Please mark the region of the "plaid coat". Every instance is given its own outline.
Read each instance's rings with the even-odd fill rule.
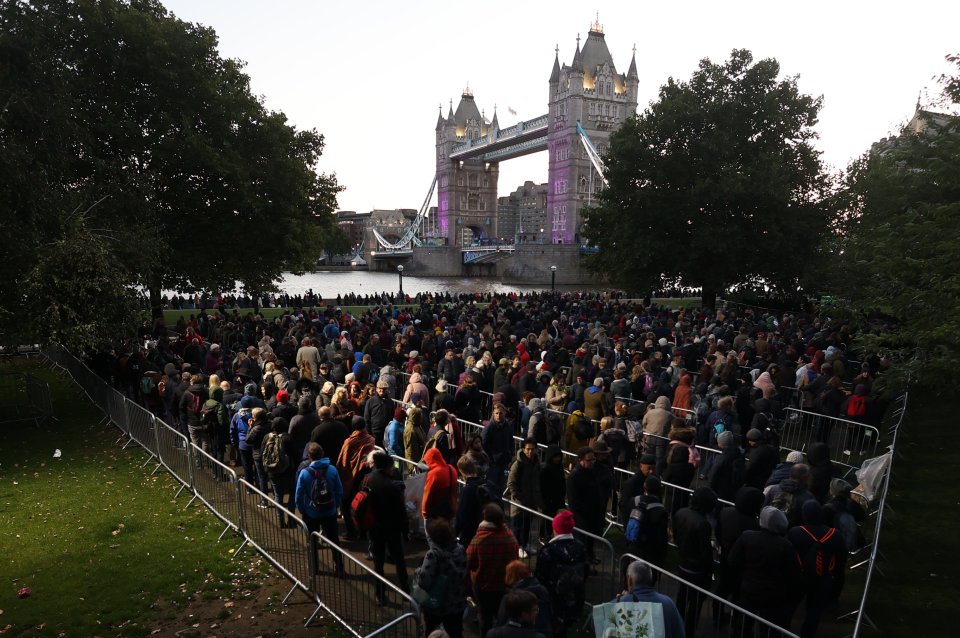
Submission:
[[[475,591],[496,592],[506,591],[505,574],[507,564],[518,558],[519,546],[512,532],[505,525],[498,528],[487,522],[482,521],[467,550],[468,567]]]

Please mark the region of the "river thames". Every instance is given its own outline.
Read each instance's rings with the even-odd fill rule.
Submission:
[[[297,275],[285,273],[281,281],[277,283],[279,289],[289,294],[302,294],[308,290],[325,298],[335,297],[339,294],[353,293],[361,295],[376,294],[383,292],[394,293],[399,290],[399,278],[397,273],[362,271],[318,271]],[[452,293],[471,292],[494,293],[517,292],[528,292],[551,289],[549,278],[541,284],[507,284],[495,279],[451,277],[428,277],[403,275],[403,289],[406,294],[413,295],[419,292],[448,292]],[[558,286],[557,290],[570,291],[583,289],[577,286]]]

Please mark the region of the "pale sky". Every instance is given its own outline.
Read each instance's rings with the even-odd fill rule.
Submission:
[[[584,38],[597,12],[618,72],[625,73],[636,45],[641,112],[668,77],[687,80],[703,57],[722,63],[733,48],[749,48],[756,59],[775,57],[784,75],[799,75],[800,90],[824,97],[818,144],[828,165],[841,168],[912,116],[919,92],[936,97],[935,76],[949,69],[943,56],[960,51],[960,3],[955,0],[899,2],[850,0],[631,2],[512,1],[452,2],[365,0],[164,0],[164,4],[181,19],[213,27],[219,36],[221,55],[246,61],[253,91],[262,96],[268,108],[285,112],[293,126],[317,129],[327,139],[320,170],[335,174],[346,190],[339,195],[339,208],[363,212],[376,208],[420,208],[435,170],[434,130],[440,104],[445,116],[452,97],[454,110],[467,83],[489,119],[496,104],[500,127],[547,113],[548,80],[558,44],[561,64],[571,63],[578,33]],[[547,181],[547,153],[539,153],[500,164],[499,195],[506,195],[526,180]]]

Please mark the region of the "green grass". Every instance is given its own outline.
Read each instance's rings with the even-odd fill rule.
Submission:
[[[936,396],[931,393],[913,393],[911,397],[898,444],[899,456],[894,460],[892,488],[887,499],[892,509],[886,513],[879,546],[883,556],[878,563],[884,574],[875,576],[867,606],[867,614],[879,628],[879,635],[954,636],[948,619],[955,616],[956,601],[960,598],[960,579],[954,570],[960,553],[960,508],[958,480],[960,473],[960,431],[949,417],[952,406],[949,395]],[[866,631],[863,635],[868,636],[878,633]]]
[[[10,636],[141,636],[149,633],[148,625],[160,603],[167,609],[185,604],[195,593],[220,586],[235,566],[229,560],[233,537],[217,542],[222,526],[200,505],[183,511],[188,497],[173,500],[178,486],[164,470],[149,476],[153,464],[141,469],[146,454],[135,447],[124,451],[114,444],[119,434],[115,427],[98,425],[101,415],[69,380],[45,371],[32,371],[50,382],[58,421],[37,427],[27,424],[0,425],[0,533],[5,550],[0,557],[0,629],[11,624]],[[32,588],[32,596],[20,599],[16,594],[23,587]],[[0,372],[10,371],[10,363],[0,366]],[[53,458],[55,449],[61,449],[62,458]]]

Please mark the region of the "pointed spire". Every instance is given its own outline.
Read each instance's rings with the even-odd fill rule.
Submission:
[[[436,130],[440,130],[444,123],[444,119],[442,113],[442,103],[438,103],[438,118],[436,126]]]
[[[916,104],[915,108],[915,112],[919,112],[921,109],[921,100],[922,90],[920,90],[919,92],[918,90],[918,95]]]
[[[454,115],[454,114],[452,106],[452,98],[450,98],[449,112],[448,113],[447,120],[451,121],[452,123]]]
[[[628,70],[627,77],[629,79],[638,79],[638,75],[635,56],[636,52],[636,47],[634,44],[633,49],[633,53],[630,65]]]
[[[578,32],[577,39],[577,44],[575,54],[571,66],[572,69],[583,73],[583,68],[582,64],[580,44],[580,36]]]
[[[558,44],[555,48],[555,60],[551,74],[549,82],[554,83],[559,82],[560,76],[559,52],[559,48]]]
[[[494,105],[494,111],[492,120],[490,124],[491,129],[495,131],[499,129],[497,114],[497,108],[495,103]]]

